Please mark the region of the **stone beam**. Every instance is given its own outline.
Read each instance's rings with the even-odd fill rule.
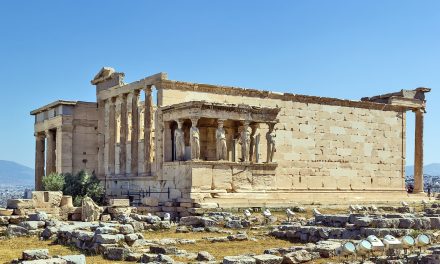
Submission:
[[[119,95],[125,93],[130,93],[136,90],[144,89],[147,86],[155,85],[156,83],[167,79],[167,74],[165,73],[160,73],[153,75],[137,81],[121,86],[115,86],[98,92],[97,96],[97,100],[105,100]]]

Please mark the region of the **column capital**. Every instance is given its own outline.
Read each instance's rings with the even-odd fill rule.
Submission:
[[[133,89],[131,93],[137,96],[140,94],[140,89],[134,89],[134,91]]]
[[[44,132],[46,137],[48,138],[52,138],[53,136],[53,132],[52,134],[50,129],[46,129],[48,130],[44,130],[46,131]]]
[[[201,118],[199,117],[192,117],[190,118],[192,126],[195,127],[197,126],[198,120]]]
[[[36,137],[38,139],[44,139],[45,137],[45,132],[34,132],[34,137]]]
[[[221,118],[217,119],[218,126],[220,124],[223,124],[226,120],[227,119],[222,119]]]
[[[151,93],[152,91],[152,85],[148,85],[144,87],[143,89],[147,94],[147,92]]]

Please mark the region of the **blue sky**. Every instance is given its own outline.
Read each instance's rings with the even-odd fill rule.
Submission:
[[[57,99],[95,101],[95,89],[89,82],[102,66],[111,66],[126,73],[126,81],[133,81],[161,71],[168,72],[170,79],[247,87],[303,94],[343,98],[357,100],[362,97],[424,86],[434,88],[427,97],[428,105],[425,123],[425,163],[439,162],[440,141],[438,137],[440,108],[440,1],[334,1],[128,1],[15,1],[2,1],[0,20],[0,85],[1,93],[0,116],[0,159],[10,160],[34,167],[33,119],[28,112]],[[407,165],[413,164],[413,139],[414,121],[411,113],[408,118]]]

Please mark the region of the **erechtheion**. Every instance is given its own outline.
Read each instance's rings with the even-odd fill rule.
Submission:
[[[36,159],[36,190],[41,189],[41,178],[51,172],[74,173],[84,169],[97,175],[106,187],[107,195],[117,197],[142,191],[163,201],[173,201],[216,204],[220,207],[277,206],[303,201],[354,200],[398,200],[405,196],[406,111],[414,111],[416,120],[415,139],[415,193],[423,192],[423,119],[426,105],[425,94],[431,89],[421,88],[365,98],[355,101],[186,82],[168,80],[166,73],[159,73],[128,84],[124,83],[124,74],[105,66],[91,82],[96,86],[97,102],[57,101],[30,112],[35,117]]]

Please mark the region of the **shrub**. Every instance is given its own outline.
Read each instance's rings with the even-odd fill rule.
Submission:
[[[65,183],[65,180],[63,175],[56,173],[52,173],[48,175],[44,177],[43,177],[42,181],[43,189],[46,191],[63,191]]]
[[[79,173],[75,174],[68,173],[64,174],[65,182],[63,193],[66,195],[71,195],[73,198],[73,202],[75,206],[81,206],[82,201],[83,197],[87,196],[99,204],[103,204],[105,191],[98,178],[93,174],[91,175],[84,171],[80,171]]]

